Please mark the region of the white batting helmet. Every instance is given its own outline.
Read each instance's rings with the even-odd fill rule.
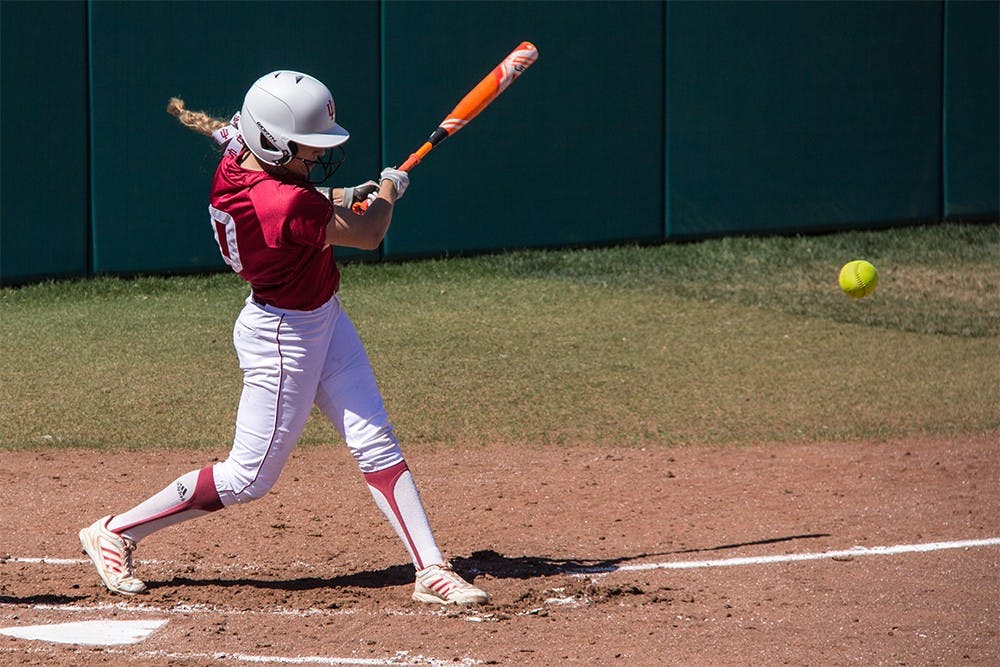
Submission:
[[[335,107],[333,98],[328,88],[314,77],[296,71],[280,70],[269,73],[257,80],[246,94],[240,117],[240,130],[247,148],[260,160],[271,165],[284,165],[293,158],[296,144],[314,147],[331,148],[348,141],[349,132],[335,122]]]

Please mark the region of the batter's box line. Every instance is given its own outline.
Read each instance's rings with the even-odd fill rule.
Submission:
[[[867,556],[883,556],[927,552],[952,549],[965,549],[1000,545],[1000,537],[872,547],[855,546],[849,549],[797,554],[784,554],[768,556],[742,557],[723,559],[627,564],[604,563],[591,566],[560,568],[561,573],[580,576],[611,574],[617,572],[628,572],[664,569],[676,570],[742,566],[828,559],[844,559]],[[65,559],[45,557],[20,557],[6,556],[0,558],[0,564],[13,563],[52,565],[89,565],[88,559]],[[154,565],[166,568],[184,566],[180,562],[161,560],[142,560],[143,565]],[[201,563],[201,568],[218,570],[227,566]],[[239,567],[245,570],[252,570],[258,566],[246,564]],[[477,572],[488,573],[488,568]]]
[[[143,657],[164,658],[175,660],[209,660],[215,662],[231,661],[236,662],[299,665],[349,665],[382,666],[392,665],[419,666],[429,665],[437,667],[464,667],[481,664],[474,659],[448,660],[418,655],[410,655],[408,651],[398,651],[395,656],[387,658],[348,658],[324,656],[303,656],[299,657],[283,656],[273,656],[223,652],[206,653],[196,652],[154,651],[146,651],[138,654]],[[110,653],[120,653],[117,651],[106,651]],[[135,655],[129,651],[128,655]]]
[[[406,651],[398,651],[395,656],[384,658],[365,658],[322,656],[279,656],[226,652],[187,652],[163,650],[156,650],[137,652],[130,650],[124,651],[102,647],[101,654],[122,655],[133,657],[206,662],[220,662],[305,665],[399,666],[468,667],[482,663],[470,658],[455,660],[442,659],[419,655],[411,655]],[[0,655],[7,653],[23,654],[29,652],[36,654],[46,654],[50,652],[50,646],[20,647],[14,649],[0,646]]]
[[[61,558],[45,556],[39,557],[16,557],[9,555],[0,555],[0,566],[7,563],[24,564],[61,565],[90,565],[91,561],[86,558]],[[257,572],[269,570],[271,566],[246,563],[215,563],[206,565],[202,561],[198,561],[198,568],[209,568],[215,571],[224,572]],[[186,561],[180,561],[169,559],[153,559],[137,558],[136,560],[144,567],[158,567],[164,570],[194,567],[195,563]],[[289,566],[301,569],[320,569],[318,566],[296,561]]]
[[[849,549],[810,553],[776,555],[708,560],[669,562],[586,567],[567,570],[568,574],[580,576],[605,575],[617,572],[630,572],[656,570],[660,569],[671,570],[745,566],[828,559],[848,559],[867,556],[887,556],[911,553],[920,553],[954,549],[965,549],[995,546],[1000,546],[1000,537],[955,541],[868,547],[856,546]]]
[[[268,607],[257,609],[243,609],[203,604],[180,604],[170,607],[166,607],[130,601],[126,602],[88,604],[86,605],[37,603],[30,606],[32,610],[82,613],[117,612],[129,612],[141,614],[174,615],[208,614],[242,616],[265,615],[299,617],[328,617],[358,615],[358,609],[321,609],[317,608],[297,609],[282,607]]]

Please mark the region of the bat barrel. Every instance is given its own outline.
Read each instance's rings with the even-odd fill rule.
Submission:
[[[538,51],[534,44],[528,41],[524,41],[509,54],[461,100],[430,136],[428,140],[400,166],[401,170],[408,171],[414,167],[439,143],[462,128],[472,120],[530,66],[538,59]]]
[[[498,85],[498,94],[504,90],[529,67],[538,60],[538,50],[532,42],[524,41],[507,56],[496,69],[500,74]]]
[[[461,129],[473,119],[529,67],[537,60],[538,50],[532,43],[525,41],[509,54],[465,96],[440,125],[450,135]]]

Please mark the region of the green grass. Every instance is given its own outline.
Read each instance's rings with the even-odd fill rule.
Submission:
[[[942,225],[800,237],[721,239],[687,244],[564,251],[527,251],[483,257],[344,267],[342,299],[365,340],[391,414],[406,448],[418,444],[486,445],[502,441],[544,445],[579,442],[633,446],[865,439],[1000,431],[1000,225]],[[234,275],[54,282],[0,291],[0,449],[60,446],[152,448],[201,446],[224,454],[230,442],[241,380],[231,342],[231,328],[248,290]],[[836,285],[839,266],[854,258],[868,259],[881,271],[879,289],[864,301],[847,298]],[[338,442],[332,427],[314,417],[302,441],[309,443]]]

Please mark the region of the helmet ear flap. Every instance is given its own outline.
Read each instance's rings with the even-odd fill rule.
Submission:
[[[296,143],[292,141],[288,141],[288,148],[281,148],[275,145],[273,141],[262,131],[259,137],[259,143],[262,148],[268,151],[272,151],[280,154],[269,161],[276,166],[282,166],[291,161],[298,149]]]
[[[273,160],[273,164],[277,166],[281,166],[285,165],[291,161],[297,151],[297,148],[293,142],[288,142],[288,148],[283,148],[275,146],[274,145],[273,150],[280,152],[280,156]],[[270,144],[266,137],[262,137],[262,142],[266,142]]]

